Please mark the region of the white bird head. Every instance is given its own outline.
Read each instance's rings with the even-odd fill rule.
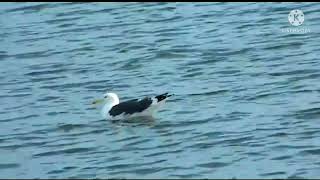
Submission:
[[[117,95],[117,94],[111,92],[109,93],[105,93],[103,97],[106,102],[108,102],[115,103],[115,102],[119,103],[119,99]]]
[[[103,99],[99,99],[94,101],[92,104],[99,104],[103,103],[106,104],[110,104],[115,105],[119,103],[119,99],[117,95],[118,94],[112,93],[110,92],[109,94],[108,92],[103,95]]]

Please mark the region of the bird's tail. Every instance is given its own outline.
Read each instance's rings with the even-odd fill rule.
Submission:
[[[155,97],[158,101],[159,102],[167,98],[168,97],[175,95],[173,94],[166,93],[156,96]]]

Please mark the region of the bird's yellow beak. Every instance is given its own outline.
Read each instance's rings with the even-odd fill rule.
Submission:
[[[93,105],[100,104],[105,101],[102,99],[98,99],[92,102]]]

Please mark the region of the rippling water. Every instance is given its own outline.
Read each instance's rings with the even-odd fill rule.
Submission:
[[[315,178],[320,176],[320,99],[320,66],[319,57],[320,27],[319,14],[320,4],[314,3],[124,3],[2,3],[0,7],[0,88],[0,172],[0,178],[197,178],[291,178],[298,177]],[[131,123],[114,123],[102,119],[98,109],[91,106],[92,100],[99,97],[107,90],[118,93],[122,100],[167,92],[176,94],[157,115],[154,120]],[[290,25],[287,18],[292,9],[301,9],[305,15],[304,24],[298,27]],[[311,32],[303,33],[281,31],[287,28],[307,28]]]

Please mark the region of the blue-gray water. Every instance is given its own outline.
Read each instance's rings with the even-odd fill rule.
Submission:
[[[320,176],[320,72],[319,47],[320,37],[320,3],[127,3],[1,3],[0,10],[0,102],[0,178],[197,178],[279,178],[296,177],[315,178]],[[107,91],[117,92],[122,100],[167,92],[176,94],[156,116],[154,120],[131,123],[113,123],[102,118],[98,109],[89,104]],[[293,8],[304,11],[305,21],[301,26],[295,27],[288,23],[288,14]],[[289,29],[308,29],[306,33],[283,31]]]

